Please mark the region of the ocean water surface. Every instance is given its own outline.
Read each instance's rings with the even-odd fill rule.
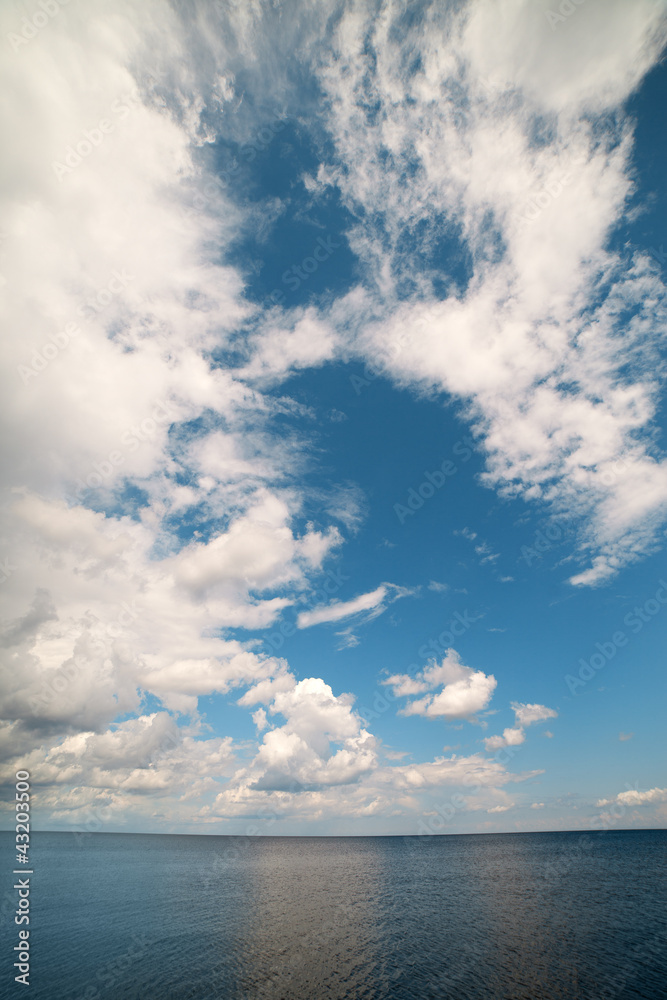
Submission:
[[[30,907],[31,981],[28,989],[14,982],[12,948],[16,942],[13,834],[1,833],[3,867],[1,997],[27,996],[31,1000],[181,1000],[421,1000],[425,998],[533,1000],[667,998],[667,830],[594,833],[555,833],[416,837],[233,837],[115,834],[34,833],[31,837]]]

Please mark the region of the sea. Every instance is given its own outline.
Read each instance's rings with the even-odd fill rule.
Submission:
[[[393,837],[248,837],[59,832],[31,834],[29,915],[30,970],[28,987],[14,981],[19,926],[14,923],[18,894],[15,875],[14,834],[0,834],[3,864],[0,996],[45,1000],[421,1000],[438,997],[453,1000],[598,1000],[667,997],[667,830],[638,830],[595,833],[530,833]]]

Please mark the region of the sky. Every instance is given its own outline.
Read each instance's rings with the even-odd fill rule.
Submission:
[[[480,0],[448,2],[225,0],[209,2],[5,2],[0,10],[3,146],[0,276],[3,320],[1,761],[3,828],[12,826],[9,797],[17,769],[30,770],[35,829],[257,835],[399,835],[665,827],[664,647],[667,630],[665,375],[667,196],[664,187],[667,6],[658,0]]]

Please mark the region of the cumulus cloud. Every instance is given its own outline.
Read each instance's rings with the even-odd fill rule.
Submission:
[[[285,721],[266,732],[253,761],[246,767],[237,770],[227,786],[217,797],[210,810],[216,815],[234,815],[240,810],[257,808],[267,793],[283,793],[288,796],[353,784],[375,767],[377,746],[375,739],[352,708],[353,698],[348,695],[335,696],[330,686],[319,678],[308,678],[298,682],[291,676],[286,676],[284,684],[255,690],[254,695],[247,694],[240,701],[245,704],[261,701],[268,707],[259,709],[255,714],[258,724],[266,725],[267,716],[281,716]]]
[[[0,345],[5,428],[2,438],[4,561],[12,568],[0,658],[0,752],[10,773],[16,759],[44,776],[40,804],[74,817],[100,800],[121,816],[154,794],[174,821],[185,814],[178,802],[201,794],[201,820],[256,813],[269,801],[304,815],[385,815],[419,807],[418,792],[475,778],[491,789],[517,779],[495,761],[453,757],[409,765],[388,765],[352,702],[319,677],[297,680],[284,661],[258,652],[237,630],[264,629],[307,591],[328,557],[360,523],[365,502],[353,485],[332,486],[319,523],[308,522],[301,480],[308,448],[274,419],[303,410],[272,390],[291,373],[350,356],[370,360],[398,385],[460,399],[485,448],[487,485],[571,512],[579,518],[582,567],[573,584],[596,585],[655,547],[667,496],[667,468],[651,434],[661,363],[648,346],[649,333],[665,325],[664,287],[648,254],[611,251],[607,237],[623,217],[631,186],[632,131],[620,107],[657,59],[665,34],[664,15],[650,0],[588,2],[553,33],[539,3],[427,5],[406,25],[402,4],[389,3],[380,18],[365,5],[303,6],[287,19],[270,5],[198,5],[195,18],[162,1],[91,3],[68,6],[1,64],[6,173],[2,199],[2,309],[6,328],[18,332]],[[252,206],[232,197],[233,167],[220,171],[218,139],[243,144],[291,103],[305,119],[311,97],[295,90],[293,53],[316,82],[323,162],[308,180],[310,196],[335,188],[353,221],[345,239],[356,259],[359,285],[320,305],[260,308],[245,296],[247,276],[232,262],[232,247],[251,230],[261,240],[285,207],[274,197]],[[465,666],[451,650],[440,664],[388,679],[410,715],[464,720],[487,707],[496,678]],[[201,728],[202,698],[233,693],[262,735],[249,761],[229,739]],[[386,583],[367,594],[300,612],[299,628],[377,615],[407,590]],[[525,727],[556,714],[542,706],[521,705],[498,746],[521,743]],[[438,245],[445,232],[462,267],[442,281]],[[0,33],[7,39],[17,28],[13,7],[0,10]]]
[[[319,677],[298,681],[289,674],[284,674],[281,683],[261,683],[240,698],[241,705],[263,704],[266,718],[276,719],[274,727],[267,733],[250,764],[238,768],[211,804],[200,811],[203,822],[214,822],[222,817],[257,816],[269,822],[278,817],[308,817],[313,820],[342,817],[390,817],[419,809],[424,796],[443,786],[470,788],[475,785],[476,793],[466,799],[468,809],[487,808],[489,795],[495,804],[504,804],[503,787],[509,783],[523,781],[539,772],[509,773],[500,761],[486,759],[480,754],[461,756],[454,754],[423,763],[393,764],[406,755],[385,750],[355,709],[353,695],[336,693]],[[482,793],[488,798],[477,800]]]
[[[525,727],[548,719],[557,717],[557,712],[542,705],[536,704],[525,704],[513,702],[511,706],[515,714],[516,721],[520,726]]]
[[[608,806],[614,804],[618,804],[632,806],[639,806],[649,803],[657,802],[658,803],[667,801],[667,789],[661,789],[656,787],[649,790],[643,791],[631,789],[617,794],[615,798],[598,800],[596,804],[599,807]]]
[[[406,816],[423,808],[424,797],[445,787],[466,789],[474,785],[482,796],[497,796],[505,785],[530,779],[541,773],[536,771],[511,774],[499,763],[486,760],[479,755],[460,757],[454,755],[449,758],[437,758],[433,761],[420,764],[379,765],[365,771],[352,783],[337,787],[331,785],[312,788],[293,779],[267,792],[247,786],[247,774],[242,774],[243,784],[239,787],[232,778],[229,788],[220,793],[210,808],[201,811],[203,821],[214,822],[218,817],[247,816],[271,820],[278,817],[289,817],[333,820],[336,816],[359,818]],[[487,809],[487,800],[469,796],[464,799],[467,810]]]
[[[536,704],[527,704],[512,702],[512,706],[515,716],[515,726],[506,728],[501,736],[497,735],[484,739],[486,750],[497,750],[504,747],[521,745],[525,740],[525,730],[528,726],[557,717],[557,712],[542,705]]]
[[[259,311],[244,298],[244,277],[227,260],[229,246],[249,221],[212,165],[207,149],[231,118],[225,110],[234,100],[234,71],[208,79],[196,59],[206,41],[189,36],[173,7],[156,0],[139,7],[118,0],[113,7],[93,1],[84,11],[69,6],[1,65],[3,86],[14,98],[3,107],[5,133],[22,136],[8,147],[2,205],[3,320],[21,335],[2,340],[4,419],[14,430],[3,435],[4,536],[11,573],[0,663],[4,758],[39,747],[35,761],[58,785],[57,794],[41,789],[41,803],[89,801],[97,793],[67,792],[62,774],[82,789],[112,788],[117,802],[141,787],[167,788],[184,795],[191,766],[134,767],[118,780],[117,745],[156,738],[158,727],[184,713],[196,719],[201,697],[284,678],[283,661],[254,652],[252,643],[229,637],[229,630],[265,628],[299,596],[342,538],[335,525],[302,524],[302,495],[293,481],[302,461],[299,441],[274,431],[272,417],[293,408],[290,401],[268,396],[213,358]],[[231,758],[228,737],[205,738],[180,736],[182,752],[199,761],[197,783]],[[307,352],[308,338],[326,325],[309,313],[286,320],[294,363],[315,363],[319,353]],[[0,11],[3,38],[16,28],[13,9]],[[147,722],[143,707],[147,697],[157,698],[162,709]],[[136,716],[113,729],[115,718]]]
[[[407,715],[421,715],[433,718],[441,717],[449,720],[470,718],[487,706],[495,689],[497,682],[494,676],[464,665],[455,650],[449,649],[440,664],[434,662],[414,676],[395,674],[381,682],[391,686],[395,697],[404,697],[429,692],[422,697],[410,700],[398,714]]]
[[[187,821],[187,809],[179,803],[215,791],[220,779],[234,770],[235,756],[231,737],[207,737],[195,727],[180,728],[168,712],[157,712],[127,720],[100,732],[81,731],[50,747],[48,740],[20,756],[21,764],[31,771],[34,792],[41,806],[57,823],[64,822],[84,830],[99,829],[101,825],[111,823],[124,825],[134,818],[146,819],[163,808],[172,821]],[[17,767],[18,758],[0,764],[2,780],[9,781]]]

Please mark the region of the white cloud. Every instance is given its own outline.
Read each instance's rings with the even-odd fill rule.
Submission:
[[[268,727],[269,723],[267,719],[266,712],[264,708],[261,707],[252,714],[253,721],[258,731],[259,732]]]
[[[320,70],[337,155],[327,169],[360,222],[347,236],[383,296],[374,320],[361,319],[358,349],[401,385],[449,394],[466,401],[487,456],[486,482],[502,491],[575,513],[580,523],[579,556],[590,564],[570,577],[573,585],[597,585],[656,546],[667,505],[667,465],[652,439],[659,362],[650,340],[666,319],[664,286],[646,252],[631,260],[606,248],[609,233],[623,218],[631,188],[631,130],[620,114],[623,103],[658,57],[666,36],[666,20],[660,4],[590,1],[553,32],[545,15],[547,4],[495,0],[454,8],[432,5],[407,28],[397,7],[378,20],[355,8],[340,18],[332,56]],[[444,228],[459,235],[473,262],[469,280],[438,297],[431,278],[443,276],[436,262],[429,271],[428,258]],[[619,124],[596,126],[612,107]],[[366,111],[370,101],[378,108],[371,122]],[[420,67],[407,73],[418,50]]]
[[[635,806],[639,806],[648,803],[658,802],[658,803],[667,801],[667,789],[661,789],[656,787],[651,790],[642,791],[632,789],[619,793],[615,798],[599,800],[596,804],[599,808],[617,803],[622,805]]]
[[[513,746],[522,744],[525,740],[525,732],[523,728],[519,727],[509,727],[504,730],[502,736],[494,736],[486,738],[484,741],[486,750],[496,750],[506,746]]]
[[[646,336],[664,323],[664,288],[645,254],[629,265],[604,245],[630,194],[631,139],[627,124],[605,142],[594,115],[618,108],[655,61],[664,30],[661,11],[648,3],[588,3],[558,32],[547,31],[544,11],[521,2],[433,8],[401,33],[391,26],[400,4],[369,25],[367,7],[349,7],[333,20],[323,7],[304,5],[293,19],[256,5],[204,6],[190,19],[160,0],[109,5],[93,0],[82,11],[72,4],[2,65],[6,176],[2,205],[3,319],[17,335],[2,342],[3,444],[4,528],[12,574],[0,664],[2,756],[43,774],[42,804],[74,818],[101,800],[119,817],[132,812],[147,792],[164,800],[164,815],[182,820],[184,797],[202,795],[202,819],[255,812],[271,800],[305,815],[385,815],[419,807],[416,792],[475,779],[491,789],[517,779],[478,755],[387,767],[347,695],[336,695],[321,677],[297,682],[284,661],[263,655],[229,630],[265,628],[298,599],[342,537],[327,516],[354,531],[364,508],[355,487],[332,488],[324,523],[302,525],[304,442],[277,435],[271,418],[299,407],[264,392],[289,373],[355,352],[370,358],[398,383],[462,398],[485,440],[488,484],[575,511],[584,523],[581,545],[591,564],[571,579],[581,585],[598,583],[653,547],[667,492],[667,471],[650,438],[659,368],[645,346]],[[337,153],[308,184],[312,192],[338,185],[346,207],[364,221],[347,234],[364,284],[326,306],[263,310],[244,299],[244,275],[227,263],[231,246],[250,229],[261,239],[285,208],[276,198],[253,207],[234,204],[211,148],[219,134],[244,142],[293,95],[292,53],[317,73],[325,96],[322,121]],[[388,679],[412,715],[468,719],[488,705],[497,680],[462,664],[452,650],[440,665]],[[201,697],[233,691],[264,735],[253,760],[239,765],[231,741],[197,728]],[[445,227],[459,235],[473,263],[471,281],[436,295],[428,257]],[[406,590],[385,583],[369,594],[300,613],[299,627],[380,613]],[[556,714],[539,706],[518,706],[525,714],[497,740],[521,742],[524,726]],[[530,130],[539,116],[553,137],[536,147]],[[0,35],[16,30],[14,11],[0,10]],[[634,381],[617,367],[619,334]],[[235,370],[219,362],[228,350],[243,356]],[[164,710],[145,714],[145,696],[159,698]],[[259,95],[270,94],[276,108],[260,111]],[[369,98],[378,101],[375,125],[366,116]],[[178,530],[184,515],[195,528],[187,539]],[[405,67],[416,51],[420,66],[407,78]],[[175,723],[179,712],[193,716],[187,727]]]
[[[142,524],[128,517],[105,517],[102,513],[24,495],[4,515],[13,541],[9,550],[16,567],[6,605],[12,620],[5,630],[0,666],[7,717],[95,726],[138,707],[140,690],[151,691],[176,711],[194,711],[199,696],[264,679],[281,672],[278,660],[258,655],[241,642],[224,638],[226,627],[261,627],[271,623],[290,600],[286,598],[264,600],[254,595],[279,584],[303,586],[307,570],[321,561],[324,548],[311,532],[299,538],[292,534],[283,504],[264,495],[248,514],[232,521],[229,530],[204,543],[192,543],[175,556],[158,559],[151,553],[159,536],[153,523]],[[35,596],[34,579],[40,580],[41,589]]]
[[[516,721],[518,725],[525,727],[548,719],[557,717],[557,712],[542,705],[536,704],[525,704],[512,702],[512,708],[515,714]]]
[[[395,697],[408,696],[441,689],[409,702],[399,713],[403,715],[420,715],[450,719],[469,718],[485,708],[490,700],[497,683],[494,677],[468,667],[461,663],[459,655],[450,648],[440,664],[433,663],[413,677],[406,675],[392,675],[381,683],[392,686]]]
[[[336,601],[299,613],[297,620],[297,626],[301,629],[324,623],[337,622],[350,617],[364,613],[369,613],[366,618],[375,617],[383,612],[386,608],[387,604],[409,594],[410,591],[392,584],[383,584],[373,591],[361,595],[346,602]]]
[[[501,736],[495,735],[484,739],[485,747],[488,751],[497,750],[503,747],[521,745],[525,740],[525,728],[536,723],[557,717],[557,712],[542,705],[536,704],[527,704],[512,702],[512,706],[515,716],[515,726],[506,728]]]
[[[3,711],[1,757],[11,760],[18,748],[57,789],[40,792],[43,807],[85,810],[105,794],[115,816],[132,813],[141,790],[172,797],[164,815],[183,820],[178,795],[213,794],[213,779],[234,759],[229,739],[176,728],[179,712],[198,718],[199,699],[210,694],[285,684],[286,664],[227,634],[230,629],[267,627],[304,591],[342,535],[333,525],[295,527],[304,500],[294,481],[304,462],[301,441],[276,436],[271,417],[296,407],[264,393],[211,359],[244,325],[256,322],[258,309],[243,299],[244,276],[223,261],[248,220],[208,167],[207,147],[236,97],[233,71],[207,80],[173,7],[155,0],[138,7],[118,0],[113,9],[94,0],[83,13],[71,6],[1,66],[3,88],[14,97],[3,109],[5,133],[21,137],[7,146],[2,245],[4,322],[19,334],[2,341],[4,415],[12,431],[3,435],[3,520],[12,577],[0,652],[0,689]],[[294,364],[316,364],[328,327],[310,311],[288,319]],[[157,768],[139,761],[165,727],[179,739]],[[262,373],[272,348],[259,337],[256,371]],[[0,11],[2,37],[16,28],[11,7]],[[146,696],[156,696],[166,711],[142,716]],[[178,533],[183,517],[197,528],[188,540]],[[137,716],[115,727],[113,720],[125,714]],[[122,743],[125,765],[116,764]]]
[[[264,793],[277,792],[297,794],[303,790],[314,790],[353,783],[376,766],[376,742],[352,709],[352,698],[347,695],[334,696],[332,688],[319,678],[310,678],[297,682],[291,677],[280,689],[272,688],[264,693],[270,716],[282,715],[286,721],[266,732],[252,764],[236,773],[227,789],[220,793],[214,806],[216,813],[226,808],[232,811],[243,804],[261,800]]]
[[[33,796],[37,807],[59,824],[66,823],[85,830],[94,830],[110,823],[124,825],[131,818],[147,819],[163,808],[172,822],[187,821],[193,806],[182,805],[191,798],[214,793],[221,778],[232,773],[236,765],[231,737],[204,738],[196,728],[179,728],[167,712],[159,712],[130,719],[101,732],[83,731],[65,738],[49,747],[48,741],[0,765],[3,780],[9,780],[19,763],[33,774]]]
[[[534,776],[537,772],[511,775],[499,761],[485,759],[480,753],[465,757],[454,755],[420,763],[393,764],[406,754],[384,750],[353,707],[354,698],[347,694],[335,695],[331,687],[317,677],[298,681],[289,674],[284,674],[281,683],[263,682],[239,700],[242,705],[261,703],[267,708],[259,723],[272,716],[277,723],[266,733],[252,761],[238,768],[212,803],[201,810],[201,821],[212,822],[224,817],[304,818],[331,823],[337,817],[389,817],[424,810],[423,797],[444,786],[465,789],[465,809],[478,809],[497,804],[505,804],[504,785]]]

